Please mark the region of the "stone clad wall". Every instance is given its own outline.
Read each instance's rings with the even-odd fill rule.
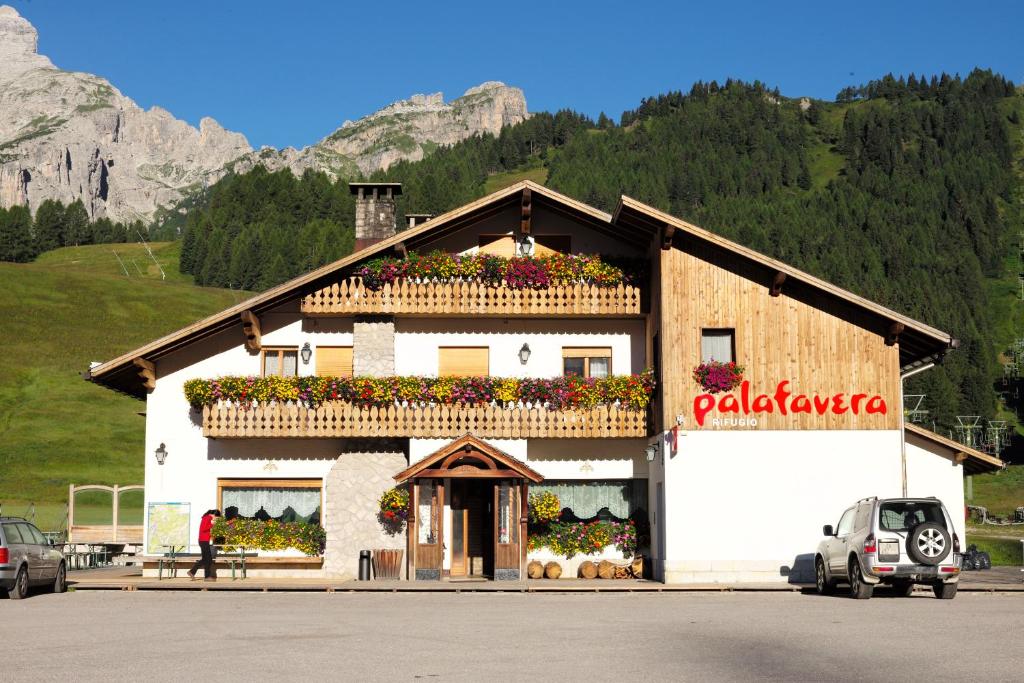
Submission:
[[[353,372],[355,376],[391,376],[395,374],[395,327],[393,319],[382,319],[360,319],[355,321],[353,327]]]
[[[325,576],[352,579],[357,578],[359,551],[392,548],[406,548],[405,532],[390,537],[383,529],[377,517],[379,496],[394,485],[393,475],[407,467],[407,459],[403,452],[391,442],[375,446],[364,447],[341,453],[325,479],[325,489],[327,502],[324,520],[327,542],[323,568]],[[403,555],[403,579],[405,561]]]

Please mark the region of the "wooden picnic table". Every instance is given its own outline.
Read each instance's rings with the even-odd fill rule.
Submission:
[[[158,559],[158,580],[162,580],[165,566],[168,570],[168,578],[177,578],[177,570],[180,564],[189,564],[202,556],[198,553],[180,552],[180,550],[188,551],[188,546],[166,546],[160,546],[166,549],[164,555]],[[214,552],[213,564],[215,573],[217,561],[222,561],[230,567],[232,580],[236,580],[236,570],[242,579],[247,578],[246,556],[246,548],[238,546],[230,546],[238,548],[239,552],[235,553],[221,553],[216,551],[220,548],[229,547],[222,545],[212,545]]]

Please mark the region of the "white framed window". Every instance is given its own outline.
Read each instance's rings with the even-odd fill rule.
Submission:
[[[717,361],[726,363],[735,361],[735,330],[731,328],[717,328],[713,329],[702,329],[701,336],[701,362]]]
[[[264,348],[262,352],[262,376],[296,376],[298,368],[298,351],[297,347],[278,347],[276,348]]]
[[[573,374],[588,378],[608,378],[612,371],[611,347],[563,347],[562,351],[563,359],[563,375]]]
[[[218,483],[218,495],[219,507],[227,520],[237,517],[268,521],[321,523],[323,481],[319,479],[220,479]]]

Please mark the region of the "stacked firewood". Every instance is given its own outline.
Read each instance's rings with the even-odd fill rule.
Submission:
[[[633,578],[638,579],[643,577],[643,556],[637,556],[627,564],[617,564],[607,560],[602,560],[598,562],[588,561],[583,562],[579,567],[578,576],[585,579],[624,579]],[[551,561],[544,564],[535,560],[529,563],[527,567],[527,576],[531,579],[538,579],[542,578],[555,579],[560,578],[562,574],[562,568],[558,562]]]

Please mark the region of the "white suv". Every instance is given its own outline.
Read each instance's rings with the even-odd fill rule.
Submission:
[[[882,583],[893,586],[899,593],[909,596],[915,583],[930,585],[938,599],[955,598],[961,567],[960,543],[944,505],[937,498],[868,498],[858,502],[843,513],[836,528],[826,525],[822,531],[826,537],[819,545],[815,558],[816,584],[819,594],[832,594],[838,581],[850,585],[850,596],[856,599],[870,598],[876,585]]]

